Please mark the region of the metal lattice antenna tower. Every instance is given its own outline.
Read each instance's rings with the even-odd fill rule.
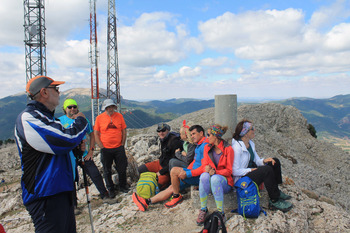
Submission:
[[[121,107],[120,91],[119,80],[118,56],[117,41],[117,32],[116,13],[115,0],[108,0],[108,18],[107,41],[107,98],[114,100],[118,106],[118,110],[120,113]]]
[[[25,39],[24,38],[25,45],[25,52],[26,74],[26,83],[32,78],[39,75],[46,75],[46,56],[45,21],[45,15],[44,0],[23,0],[24,8],[24,29]]]
[[[99,88],[98,67],[98,52],[97,45],[96,12],[96,0],[90,0],[90,50],[91,74],[91,96],[92,118],[92,123],[94,126],[95,119],[99,113]]]

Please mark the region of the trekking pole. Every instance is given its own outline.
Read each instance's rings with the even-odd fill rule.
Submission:
[[[83,173],[84,184],[86,195],[88,207],[89,213],[90,218],[91,226],[92,233],[94,233],[93,219],[91,209],[89,194],[89,186],[88,186],[86,173],[83,158],[82,161],[82,166],[81,166]]]
[[[89,190],[86,173],[84,159],[82,157],[83,153],[84,152],[80,150],[77,154],[78,156],[78,164],[82,169],[83,173],[84,187],[85,189],[87,202],[89,214],[91,226],[92,233],[94,233],[93,219],[91,210],[89,194]]]

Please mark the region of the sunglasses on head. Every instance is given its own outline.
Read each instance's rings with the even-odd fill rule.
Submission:
[[[66,108],[71,109],[73,108],[76,109],[78,107],[75,105],[71,106],[69,106]]]

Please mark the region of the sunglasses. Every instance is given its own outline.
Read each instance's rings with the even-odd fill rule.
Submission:
[[[161,130],[157,130],[157,132],[165,132],[166,130],[167,129],[163,129]]]
[[[46,88],[52,88],[56,90],[58,92],[59,91],[59,87],[57,86],[49,86]]]
[[[68,109],[72,109],[72,108],[76,109],[78,107],[75,105],[71,105],[73,106],[67,106]]]

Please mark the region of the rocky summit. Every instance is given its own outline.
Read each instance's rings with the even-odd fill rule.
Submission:
[[[348,195],[350,191],[350,172],[349,168],[350,154],[333,145],[319,140],[311,136],[307,128],[308,123],[299,111],[294,107],[268,103],[269,104],[245,105],[238,107],[238,121],[244,118],[252,120],[256,128],[256,136],[255,141],[257,152],[262,157],[276,157],[281,160],[284,184],[280,188],[293,197],[291,201],[295,207],[286,213],[266,209],[267,215],[261,214],[259,218],[246,220],[241,216],[234,213],[226,213],[228,218],[226,225],[229,232],[350,232],[350,203]],[[192,205],[190,192],[184,193],[185,199],[183,203],[172,209],[166,209],[161,202],[152,206],[145,212],[140,212],[131,199],[131,195],[135,187],[137,176],[135,168],[140,164],[159,157],[159,143],[156,136],[156,125],[148,128],[128,131],[127,152],[129,160],[128,175],[128,181],[132,187],[130,193],[119,193],[117,197],[119,202],[113,205],[103,204],[94,185],[90,185],[92,215],[94,220],[93,224],[95,232],[198,232],[202,229],[195,224],[198,212]],[[1,148],[0,178],[6,181],[1,183],[0,191],[0,222],[7,232],[34,232],[34,228],[30,218],[22,203],[20,186],[19,182],[21,173],[16,145],[6,145]],[[184,115],[170,122],[173,131],[178,131],[184,119],[191,124],[199,124],[206,128],[214,123],[214,108],[210,108]],[[91,227],[85,193],[82,187],[78,192],[80,214],[76,216],[78,232],[91,232]],[[97,151],[94,160],[102,172]]]

